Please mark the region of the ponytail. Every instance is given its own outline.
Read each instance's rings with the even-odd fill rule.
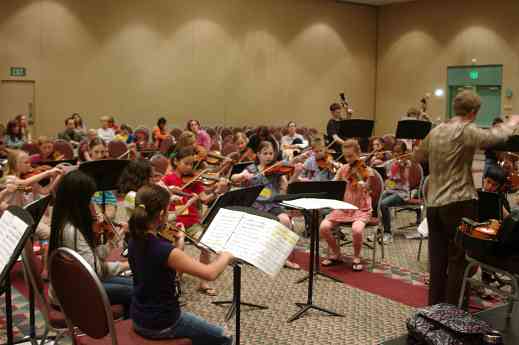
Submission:
[[[145,185],[138,190],[135,199],[135,207],[129,222],[130,234],[132,238],[139,240],[145,238],[145,235],[150,228],[158,219],[162,211],[167,212],[170,197],[169,192],[162,187],[157,185]]]

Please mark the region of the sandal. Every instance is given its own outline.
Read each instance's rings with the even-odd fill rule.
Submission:
[[[355,272],[359,272],[363,271],[363,266],[360,260],[361,259],[354,259],[353,261],[352,270]]]
[[[201,293],[212,297],[217,296],[217,292],[214,288],[210,287],[199,287],[198,290]]]
[[[343,264],[344,262],[342,259],[338,258],[326,258],[328,259],[324,259],[321,263],[321,266],[325,267],[329,267]]]
[[[299,264],[298,266],[298,264],[287,260],[284,265],[284,267],[295,270],[300,270],[301,268]]]

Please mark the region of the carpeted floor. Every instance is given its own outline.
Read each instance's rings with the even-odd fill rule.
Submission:
[[[377,344],[405,333],[405,320],[415,308],[405,304],[346,284],[334,282],[325,278],[317,278],[315,286],[314,302],[319,306],[333,310],[346,316],[342,317],[331,317],[315,311],[309,312],[303,318],[288,324],[287,319],[299,309],[293,303],[307,301],[307,284],[295,284],[296,280],[306,275],[305,271],[282,270],[278,276],[272,278],[251,267],[245,266],[242,271],[242,301],[269,306],[267,310],[250,310],[243,306],[241,324],[242,344],[253,345],[268,345],[353,344],[357,345],[370,344]],[[412,279],[419,281],[423,277],[427,267],[427,240],[424,243],[421,262],[416,261],[418,241],[405,239],[403,231],[397,230],[393,243],[386,246],[386,257],[383,264],[376,266],[387,275],[399,274],[406,277],[412,283],[401,285],[402,289],[413,289]],[[193,312],[215,323],[223,324],[226,308],[213,305],[210,301],[231,299],[232,295],[232,271],[230,267],[213,285],[220,292],[218,297],[209,297],[196,292],[197,280],[185,276],[184,297],[187,302],[185,309]],[[395,220],[396,226],[407,225],[412,218],[408,215],[402,214]],[[23,333],[26,322],[22,316],[17,318],[19,330]],[[23,298],[16,294],[17,303],[23,311]],[[308,239],[302,239],[299,245],[304,249],[308,244]],[[227,326],[231,333],[234,329],[233,320]],[[0,323],[0,336],[3,336],[4,323]],[[197,255],[196,249],[189,247],[188,252]],[[352,248],[345,248],[344,253],[350,253]],[[370,253],[366,251],[363,256],[370,257]],[[345,275],[356,274],[348,271]],[[40,318],[37,325],[42,325]]]

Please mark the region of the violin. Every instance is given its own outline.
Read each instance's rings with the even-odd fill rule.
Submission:
[[[41,165],[31,169],[31,170],[25,173],[20,176],[21,179],[27,179],[34,176],[39,175],[39,174],[49,170],[53,168],[52,167],[48,165]]]
[[[335,174],[339,167],[340,167],[340,163],[337,162],[333,160],[333,156],[329,153],[327,153],[323,158],[315,160],[320,170],[324,171],[328,171]]]
[[[277,165],[273,164],[268,166],[263,170],[263,174],[266,176],[279,175],[292,175],[294,171],[294,167],[290,165]]]
[[[346,175],[345,180],[353,186],[357,186],[359,182],[366,182],[370,176],[369,169],[366,165],[362,160],[359,159],[354,162],[350,164],[350,169],[347,176]]]
[[[107,218],[103,213],[101,222],[97,216],[94,206],[91,203],[90,207],[93,219],[93,225],[94,243],[97,245],[101,245],[114,239],[121,240],[119,232],[116,228],[122,228],[122,224],[113,222]]]
[[[246,148],[241,154],[240,152],[240,157],[237,162],[239,163],[244,162],[251,161],[255,161],[257,157],[253,150],[250,148]]]

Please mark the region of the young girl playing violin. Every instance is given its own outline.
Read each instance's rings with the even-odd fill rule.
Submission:
[[[246,134],[242,132],[238,132],[234,134],[233,140],[238,152],[238,158],[237,162],[241,162],[256,161],[256,155],[252,149],[248,147],[249,140]]]
[[[403,155],[407,154],[407,147],[404,141],[397,141],[393,149],[393,156],[396,158],[388,161],[381,166],[385,167],[387,179],[386,180],[386,189],[381,197],[380,206],[384,231],[384,243],[388,243],[392,242],[391,217],[390,207],[402,205],[410,198],[410,193],[409,176],[411,164],[410,160],[404,158]],[[419,223],[419,216],[417,220]],[[398,158],[403,157],[402,159]]]
[[[384,143],[382,138],[377,137],[372,140],[372,152],[368,156],[366,160],[366,165],[372,167],[377,166],[382,164],[388,160],[392,157],[390,152],[384,150]]]
[[[208,204],[216,199],[218,193],[222,192],[218,187],[214,193],[210,194],[206,192],[203,184],[198,180],[190,181],[194,176],[193,166],[195,159],[193,147],[184,147],[177,152],[172,162],[174,170],[163,178],[163,182],[173,193],[180,192],[185,195],[179,202],[170,204],[170,211],[175,212],[184,205],[190,202],[193,197],[198,198],[203,204]],[[198,204],[192,203],[184,212],[176,216],[176,221],[182,224],[185,228],[187,233],[190,237],[197,238],[203,230],[201,223],[201,216]],[[216,295],[216,290],[210,287],[207,281],[201,281],[199,287],[199,291],[208,295],[212,296]],[[210,263],[210,253],[202,249],[200,256],[200,261],[206,264]]]
[[[49,161],[64,160],[64,155],[59,152],[55,150],[53,140],[44,136],[38,137],[38,145],[40,153],[31,156],[31,164],[34,165],[41,164],[39,163]]]
[[[177,248],[170,242],[163,239],[158,235],[159,229],[167,223],[168,216],[169,194],[164,188],[156,185],[147,185],[138,190],[136,197],[136,207],[130,220],[130,226],[129,261],[133,274],[135,286],[135,291],[131,306],[131,316],[135,331],[145,338],[156,339],[189,338],[193,345],[213,344],[218,345],[228,345],[232,344],[232,338],[225,336],[222,328],[211,324],[197,316],[188,312],[181,310],[179,302],[179,291],[175,277],[177,271],[192,275],[204,280],[216,280],[233,258],[230,253],[224,252],[218,255],[212,263],[208,264],[199,262]]]
[[[94,206],[97,216],[100,221],[103,221],[105,216],[110,220],[114,220],[117,209],[117,199],[113,191],[97,191],[92,198],[92,202]],[[108,158],[108,150],[106,144],[101,138],[97,138],[89,142],[89,154],[92,160],[102,160]],[[104,213],[103,210],[103,204],[104,206]]]
[[[74,250],[84,258],[95,271],[99,277],[106,291],[111,304],[124,306],[125,317],[128,318],[133,291],[133,282],[131,278],[118,276],[119,274],[129,269],[128,263],[119,261],[107,261],[108,256],[118,245],[118,239],[114,238],[105,244],[96,243],[94,228],[94,223],[90,206],[91,199],[96,189],[95,180],[78,169],[65,175],[57,187],[54,210],[51,225],[52,233],[49,248],[49,255],[57,248],[64,246]],[[51,290],[51,301],[53,295]]]
[[[363,267],[361,263],[361,253],[363,234],[364,229],[370,218],[372,213],[372,204],[368,184],[370,173],[368,169],[360,159],[360,147],[357,141],[351,139],[344,142],[342,149],[347,164],[341,167],[337,173],[335,179],[338,180],[345,180],[347,185],[344,197],[344,201],[354,205],[359,208],[356,210],[334,210],[320,223],[320,235],[325,238],[331,253],[322,263],[323,266],[329,266],[343,262],[341,258],[340,248],[332,232],[333,229],[343,223],[352,223],[352,237],[354,253],[353,266],[353,271],[362,271]]]
[[[276,216],[281,223],[290,229],[292,228],[291,220],[285,209],[273,201],[276,196],[282,194],[286,193],[289,181],[285,175],[274,173],[275,174],[262,173],[267,170],[269,165],[273,163],[277,154],[272,144],[268,141],[264,141],[259,144],[257,154],[257,161],[253,164],[249,165],[242,173],[231,175],[231,182],[250,186],[265,185],[253,207],[270,213]],[[290,182],[295,181],[302,168],[302,164],[297,164]],[[287,259],[286,266],[295,269],[300,269],[299,265],[288,260]]]
[[[323,138],[317,137],[312,139],[311,146],[312,151],[310,157],[305,160],[303,171],[299,178],[302,181],[331,181],[335,175],[334,171],[339,167],[340,163],[333,161],[333,156],[327,153]]]

